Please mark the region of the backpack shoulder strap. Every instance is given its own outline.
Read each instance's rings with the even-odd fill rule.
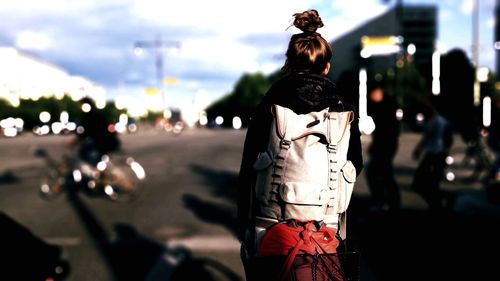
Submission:
[[[274,107],[276,126],[277,133],[279,137],[285,139],[287,135],[287,117],[289,109],[286,108],[275,104]],[[289,140],[292,140],[289,136]]]
[[[327,149],[329,156],[329,161],[328,163],[330,172],[334,172],[338,170],[334,167],[339,164],[338,159],[337,151],[338,147],[337,146],[342,140],[349,125],[354,119],[354,112],[350,111],[341,112],[333,111],[328,113],[328,119],[327,123],[328,133],[328,142]],[[346,239],[346,211],[338,215],[338,222],[337,226],[338,234],[342,239]],[[329,182],[330,190],[333,190],[334,183],[332,181],[336,177],[331,177]]]
[[[350,111],[340,112],[333,111],[328,113],[327,117],[328,119],[328,139],[329,143],[339,143],[342,139],[344,135],[349,124],[351,124],[354,119],[354,112]]]
[[[287,118],[289,109],[283,107],[278,105],[274,105],[275,115],[276,128],[277,134],[280,139],[279,144],[279,149],[274,157],[273,162],[274,162],[273,167],[272,180],[271,184],[276,187],[280,185],[283,177],[284,177],[286,161],[287,159],[289,150],[292,144],[291,134],[287,128]]]

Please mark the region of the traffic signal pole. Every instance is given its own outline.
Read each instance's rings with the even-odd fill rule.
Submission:
[[[477,74],[479,67],[479,53],[480,49],[479,26],[479,0],[474,0],[474,6],[472,18],[472,32],[473,42],[472,47],[474,66],[474,79],[473,98],[473,102],[476,107],[480,106],[480,83],[478,79]]]
[[[155,59],[155,63],[157,86],[161,94],[163,109],[167,108],[166,107],[166,100],[162,85],[163,77],[163,50],[167,48],[175,48],[179,49],[181,45],[179,41],[167,41],[163,40],[159,37],[154,40],[146,41],[136,41],[133,48],[138,49],[136,48],[142,49],[147,48],[154,49]]]

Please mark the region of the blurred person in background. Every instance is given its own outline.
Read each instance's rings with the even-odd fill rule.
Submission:
[[[359,73],[351,70],[347,70],[341,73],[335,84],[341,97],[344,102],[353,105],[358,112],[359,110]]]
[[[487,144],[495,154],[496,159],[489,172],[488,176],[484,182],[484,189],[478,190],[473,190],[462,192],[455,200],[453,207],[454,212],[466,214],[493,215],[500,216],[500,94],[492,97],[493,101],[492,101],[491,124],[488,128]]]
[[[488,141],[487,139],[488,144],[495,154],[496,159],[491,171],[490,178],[496,181],[500,181],[500,95],[498,94],[493,97],[493,103],[491,115],[491,124],[488,130],[489,130]]]
[[[475,110],[473,95],[475,71],[465,51],[461,49],[453,49],[441,56],[441,70],[440,74],[441,92],[438,96],[434,96],[432,101],[434,106],[439,112],[443,116],[452,124],[454,132],[458,134],[466,144],[472,143],[476,143],[479,137],[480,129],[480,121],[475,114],[472,114]]]
[[[474,106],[474,90],[475,72],[474,67],[464,50],[458,48],[454,48],[441,56],[441,69],[440,73],[441,93],[433,98],[433,104],[440,114],[450,122],[454,134],[458,135],[466,145],[466,156],[462,163],[474,163],[474,168],[473,173],[465,180],[471,182],[478,180],[481,174],[487,167],[487,161],[482,157],[481,132],[481,124],[480,115],[476,106]]]
[[[424,131],[421,139],[414,148],[412,156],[414,160],[420,160],[412,182],[412,189],[424,199],[429,206],[431,211],[440,211],[443,207],[443,196],[440,188],[440,184],[443,178],[446,165],[446,158],[449,154],[449,150],[452,144],[453,131],[451,123],[442,115],[438,112],[429,99],[424,102],[424,117],[425,115]],[[425,156],[421,157],[422,153]]]
[[[396,115],[398,107],[396,99],[386,93],[383,81],[371,81],[368,85],[368,98],[367,107],[368,115],[372,117],[376,126],[372,136],[372,140],[368,151],[370,158],[366,170],[367,181],[373,202],[372,211],[396,211],[400,209],[401,205],[401,197],[399,187],[395,179],[393,165],[394,158],[397,152],[400,130],[400,125]]]
[[[82,115],[76,137],[72,141],[70,145],[75,146],[78,150],[78,156],[83,160],[91,164],[96,165],[101,159],[103,155],[120,150],[121,146],[121,142],[116,133],[110,126],[112,124],[104,114],[96,108],[94,100],[89,97],[85,97],[78,102],[82,111]]]

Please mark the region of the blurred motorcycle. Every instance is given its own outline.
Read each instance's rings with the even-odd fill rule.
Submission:
[[[476,141],[465,144],[465,147],[455,147],[450,151],[450,155],[446,158],[446,162],[447,166],[445,172],[445,176],[446,180],[452,182],[460,178],[460,182],[464,182],[468,183],[479,182],[485,183],[489,180],[490,173],[495,161],[495,157],[494,153],[486,143],[486,140],[484,136],[480,136]]]
[[[130,201],[134,199],[139,195],[142,188],[142,183],[146,177],[145,171],[141,164],[131,157],[118,153],[111,155],[103,155],[100,161],[95,166],[80,159],[75,152],[64,154],[59,161],[50,156],[46,149],[39,148],[34,151],[35,156],[45,159],[47,165],[43,172],[39,190],[43,199],[52,199],[71,188],[75,190],[82,190],[90,196],[104,196],[113,201],[124,202]]]

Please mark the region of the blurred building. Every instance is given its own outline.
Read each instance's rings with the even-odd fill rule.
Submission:
[[[500,48],[500,0],[496,0],[495,11],[495,31],[494,29],[495,34],[494,38],[495,44],[494,43],[496,58],[496,63],[495,67],[497,68],[495,70],[498,78],[500,76],[498,76],[500,73],[500,54],[499,56]]]
[[[345,72],[357,72],[361,68],[366,68],[369,78],[376,73],[395,66],[397,59],[403,55],[411,54],[418,70],[430,83],[432,54],[434,52],[437,33],[437,7],[427,5],[406,5],[398,4],[385,13],[369,21],[348,33],[331,42],[333,49],[332,70],[329,75],[334,82]]]
[[[71,96],[75,101],[85,96],[89,96],[96,100],[97,105],[105,105],[106,99],[106,92],[104,88],[83,77],[70,75],[66,70],[11,47],[0,47],[0,98],[7,100],[15,107],[19,104],[20,99],[36,99],[53,96],[57,98],[61,98],[65,95]]]

